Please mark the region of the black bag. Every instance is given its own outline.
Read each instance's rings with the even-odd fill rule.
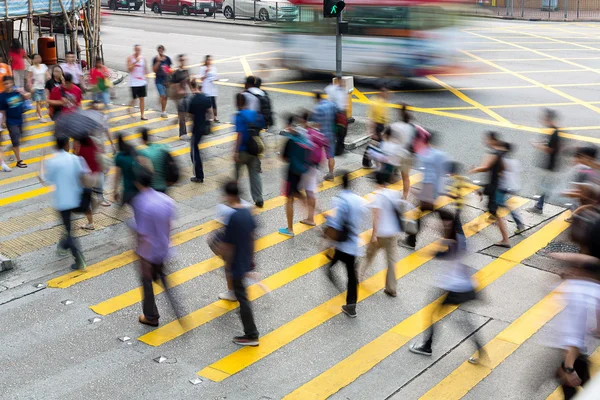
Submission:
[[[327,226],[324,231],[324,235],[330,239],[339,243],[346,242],[349,238],[350,233],[351,231],[349,225],[349,216],[350,210],[344,217],[342,223],[341,230],[338,230],[332,227]]]
[[[79,213],[83,213],[87,212],[90,208],[91,207],[92,189],[88,188],[84,188],[82,194],[82,195],[79,206],[75,211]]]
[[[259,100],[260,104],[260,114],[264,117],[266,127],[272,126],[274,122],[271,104],[271,101],[268,95],[260,95],[249,92],[253,95]]]
[[[164,164],[165,176],[168,186],[172,186],[178,182],[180,178],[180,172],[179,167],[176,161],[169,151],[165,151]]]
[[[264,152],[264,145],[260,136],[260,132],[261,128],[257,126],[253,123],[248,122],[248,137],[245,142],[246,150],[250,155],[254,156],[258,156]]]

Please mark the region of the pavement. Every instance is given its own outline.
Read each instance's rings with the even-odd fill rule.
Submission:
[[[408,348],[428,325],[424,317],[438,295],[434,287],[444,263],[431,257],[440,230],[435,216],[425,216],[416,252],[398,246],[395,266],[399,297],[391,299],[383,294],[385,259],[381,253],[364,275],[359,292],[358,319],[349,319],[340,312],[345,296],[325,278],[326,246],[317,229],[295,223],[296,238],[283,237],[276,232],[286,221],[280,181],[285,168],[278,156],[283,143],[278,131],[287,113],[312,105],[311,92],[328,84],[321,76],[309,80],[277,65],[278,38],[261,29],[216,25],[208,31],[186,21],[165,21],[159,25],[112,15],[103,30],[106,64],[120,71],[133,43],[141,43],[148,58],[158,43],[166,45],[168,55],[186,53],[192,69],[198,68],[205,54],[212,54],[220,76],[218,104],[220,121],[202,143],[206,179],[203,185],[190,182],[189,144],[179,140],[173,104],[168,104],[169,119],[160,118],[155,90],[151,82],[145,122],[121,105],[129,100],[127,77],[116,88],[116,103],[107,111],[112,133],[122,132],[133,144],[139,143],[139,128],[150,128],[153,140],[168,144],[183,169],[183,180],[169,193],[177,203],[177,217],[172,230],[173,255],[168,265],[173,294],[180,303],[186,324],[180,326],[163,293],[156,296],[162,324],[156,329],[140,325],[136,320],[141,311],[139,281],[132,234],[124,223],[132,213],[115,205],[97,209],[92,233],[81,229],[83,218],[75,220],[75,230],[89,265],[85,272],[70,272],[71,259],[54,253],[62,229],[51,206],[51,189],[38,184],[39,160],[52,145],[52,123],[41,124],[29,112],[22,145],[23,157],[30,167],[0,175],[0,251],[14,261],[14,269],[0,273],[0,340],[7,344],[0,353],[0,365],[4,365],[0,394],[9,399],[287,399],[558,399],[552,366],[542,364],[561,306],[553,293],[561,285],[562,266],[547,256],[548,251],[571,248],[563,201],[555,196],[542,215],[528,213],[536,191],[538,155],[528,142],[547,138],[538,121],[541,107],[557,109],[568,146],[600,142],[597,119],[598,27],[588,25],[491,21],[462,27],[459,34],[461,71],[398,84],[388,104],[392,112],[400,101],[410,103],[417,122],[438,133],[438,146],[467,167],[478,164],[486,153],[481,143],[482,132],[492,129],[516,145],[522,168],[522,191],[508,203],[522,214],[528,229],[521,235],[511,235],[511,250],[494,245],[500,238],[477,194],[469,194],[463,216],[470,251],[465,261],[478,285],[479,301],[446,309],[440,317],[432,358],[413,355]],[[230,341],[242,331],[235,304],[219,300],[217,294],[225,290],[222,262],[210,252],[206,240],[219,225],[215,220],[215,206],[222,201],[221,186],[232,176],[233,100],[246,74],[262,76],[277,113],[278,126],[265,135],[267,150],[262,162],[265,209],[255,211],[258,224],[256,261],[260,281],[271,290],[267,293],[254,284],[249,292],[261,337],[260,347],[240,349]],[[336,158],[336,169],[352,171],[352,189],[366,199],[376,189],[370,171],[361,168],[363,146]],[[379,82],[363,78],[357,82],[352,104],[357,122],[351,126],[351,138],[364,137],[367,108]],[[319,212],[326,212],[342,187],[339,174],[333,182],[326,182],[317,190]],[[469,338],[479,334],[489,355],[480,367],[465,362],[474,352]],[[588,346],[595,369],[600,363],[600,341],[590,338]],[[419,169],[411,171],[414,189],[408,200],[414,202],[421,186]],[[369,242],[370,218],[361,221],[362,242]],[[564,159],[561,183],[569,183],[569,159]],[[250,200],[246,175],[241,178],[244,200]],[[106,189],[109,199],[115,187],[109,175]],[[298,204],[294,222],[304,217],[304,209]],[[451,199],[444,199],[438,207],[452,208]],[[343,281],[342,266],[334,272]],[[510,233],[515,223],[507,216]]]

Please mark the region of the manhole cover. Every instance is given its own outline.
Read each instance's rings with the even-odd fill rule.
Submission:
[[[580,249],[577,245],[571,243],[559,242],[552,242],[546,246],[546,247],[540,252],[544,254],[556,252],[565,253],[579,253]]]

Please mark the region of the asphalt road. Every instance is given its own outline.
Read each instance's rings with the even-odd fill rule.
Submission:
[[[260,279],[272,290],[268,294],[253,286],[250,290],[262,342],[257,349],[240,350],[229,340],[242,329],[234,305],[216,299],[225,286],[221,263],[207,247],[206,238],[215,227],[214,208],[221,200],[220,186],[233,175],[231,161],[233,97],[247,73],[263,77],[281,123],[285,114],[312,105],[311,91],[325,87],[326,79],[303,81],[299,74],[277,67],[278,42],[272,31],[259,28],[196,22],[109,16],[102,37],[108,66],[121,70],[133,44],[141,44],[148,59],[158,43],[166,46],[168,55],[187,54],[193,70],[211,53],[222,78],[219,95],[220,123],[203,142],[206,178],[202,186],[188,181],[191,171],[186,141],[178,141],[173,106],[169,105],[170,119],[159,119],[155,90],[151,84],[147,122],[129,114],[121,105],[129,100],[126,80],[117,90],[115,105],[107,112],[113,133],[122,132],[136,144],[140,127],[151,127],[154,139],[169,144],[183,168],[184,179],[170,192],[177,204],[170,269],[175,295],[188,324],[182,331],[164,295],[157,296],[162,326],[157,330],[139,325],[139,283],[131,233],[124,223],[132,214],[115,206],[100,208],[95,215],[95,232],[81,230],[82,218],[74,226],[88,262],[86,273],[71,273],[70,258],[54,254],[62,230],[50,203],[51,193],[36,180],[40,157],[52,146],[52,125],[27,120],[22,152],[30,168],[0,175],[0,253],[14,260],[15,269],[0,273],[0,339],[5,345],[0,353],[0,397],[14,399],[283,399],[461,399],[556,399],[552,365],[542,362],[558,320],[554,317],[560,308],[549,294],[560,285],[561,266],[546,256],[546,245],[568,246],[563,202],[555,197],[542,216],[526,212],[536,192],[538,155],[529,142],[546,138],[538,122],[541,107],[556,108],[569,145],[597,143],[597,76],[600,66],[596,24],[522,23],[489,20],[462,27],[458,36],[460,72],[400,83],[389,104],[410,103],[417,122],[438,134],[438,145],[466,167],[478,164],[483,156],[482,134],[491,128],[516,145],[523,172],[521,193],[512,199],[511,206],[520,209],[528,229],[523,235],[511,235],[511,251],[494,245],[500,238],[477,195],[469,195],[463,217],[470,253],[465,260],[481,290],[479,300],[459,307],[440,321],[432,358],[410,354],[407,348],[423,331],[425,307],[439,295],[433,288],[445,263],[431,259],[432,244],[439,236],[439,222],[432,216],[426,217],[416,253],[399,247],[397,257],[398,298],[392,299],[383,294],[385,259],[380,255],[361,284],[357,319],[350,320],[339,312],[345,297],[328,281],[323,270],[325,245],[317,230],[297,223],[295,239],[278,235],[285,219],[280,179],[285,169],[278,157],[282,142],[275,129],[265,136],[267,151],[263,163],[265,209],[257,214],[259,240],[256,258]],[[338,168],[353,171],[353,190],[366,197],[376,189],[368,171],[361,169],[362,148],[337,158]],[[357,121],[351,128],[351,139],[364,136],[366,110],[378,82],[358,79],[353,107]],[[479,334],[490,356],[481,367],[464,362],[474,353],[469,337]],[[340,178],[319,188],[319,210],[328,210],[341,185]],[[361,221],[362,239],[369,241],[370,220]],[[568,159],[563,159],[563,186],[569,182]],[[589,339],[590,354],[600,345],[599,340]],[[114,190],[113,178],[108,177],[107,196]],[[598,350],[591,357],[593,365],[600,365]],[[248,200],[248,185],[243,178],[243,197]],[[299,205],[295,222],[305,213]],[[419,180],[419,170],[413,170],[413,179]],[[534,372],[549,379],[533,379]],[[516,226],[508,217],[511,233]]]

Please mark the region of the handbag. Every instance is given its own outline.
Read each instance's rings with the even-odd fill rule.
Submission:
[[[324,236],[336,242],[341,243],[346,242],[349,238],[350,232],[350,228],[348,222],[348,215],[345,215],[342,221],[341,231],[329,226],[325,227],[323,232]],[[347,201],[343,200],[343,201],[347,203]],[[342,197],[339,199],[343,199]]]

